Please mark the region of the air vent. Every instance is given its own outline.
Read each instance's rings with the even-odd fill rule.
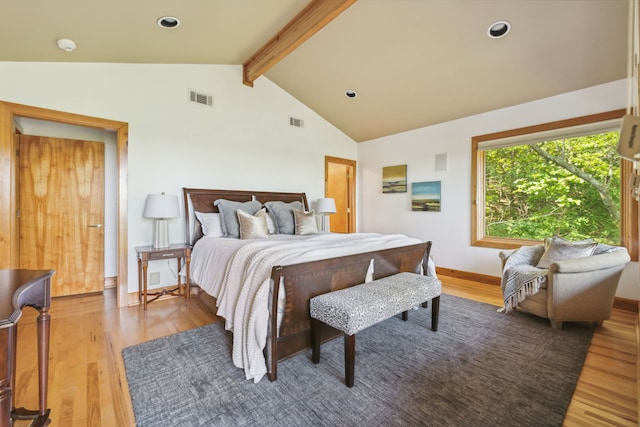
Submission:
[[[303,119],[296,118],[291,116],[289,116],[289,122],[290,126],[301,128],[303,128],[304,123]]]
[[[189,101],[195,103],[207,106],[213,107],[213,96],[204,93],[189,89]]]

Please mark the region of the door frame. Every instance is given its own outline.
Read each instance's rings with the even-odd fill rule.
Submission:
[[[17,168],[13,135],[15,118],[20,117],[94,128],[117,132],[117,163],[118,167],[117,226],[117,306],[122,307],[128,305],[128,243],[127,222],[128,130],[128,123],[42,108],[0,101],[0,172],[0,221],[0,268],[19,268],[19,238],[16,218],[17,204],[16,172]]]
[[[328,167],[329,163],[341,164],[346,165],[351,167],[353,175],[349,181],[347,192],[347,203],[350,214],[347,226],[348,228],[347,232],[352,233],[356,231],[356,161],[348,159],[340,158],[329,156],[325,156],[325,166],[324,170],[325,176],[325,197],[331,197],[327,194],[328,190],[328,175],[329,177]]]

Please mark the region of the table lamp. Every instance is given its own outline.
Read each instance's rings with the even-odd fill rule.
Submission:
[[[330,231],[330,227],[328,215],[330,214],[334,214],[337,212],[334,198],[320,198],[317,202],[317,210],[318,214],[322,216],[322,222],[321,231],[326,232]]]
[[[149,194],[147,197],[143,215],[146,218],[151,218],[155,219],[153,248],[165,248],[169,247],[168,225],[167,219],[179,217],[179,204],[177,196],[166,195],[164,192],[161,194]]]

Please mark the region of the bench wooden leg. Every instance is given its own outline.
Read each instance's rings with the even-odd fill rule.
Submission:
[[[407,321],[408,319],[408,310],[403,312],[402,313],[402,319],[403,321]]]
[[[355,356],[355,346],[356,334],[351,335],[344,335],[345,359],[345,383],[348,387],[352,387],[354,383]]]
[[[432,329],[433,331],[437,331],[438,326],[439,308],[440,296],[438,296],[432,299]]]
[[[312,318],[311,321],[311,333],[312,355],[312,361],[314,364],[318,364],[320,360],[320,330],[319,332],[321,322],[319,320]]]

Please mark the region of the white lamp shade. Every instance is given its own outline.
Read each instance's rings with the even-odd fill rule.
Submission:
[[[333,198],[320,198],[317,202],[317,212],[320,214],[333,214],[337,212],[336,210],[336,206],[335,201]]]
[[[178,197],[169,195],[163,194],[148,194],[143,214],[144,218],[153,218],[156,220],[154,226],[154,248],[166,248],[170,246],[169,239],[168,225],[166,219],[171,218],[176,218],[180,216]]]
[[[166,219],[167,218],[178,218],[180,215],[178,197],[176,196],[168,195],[164,194],[149,194],[147,197],[143,215],[146,218]]]

